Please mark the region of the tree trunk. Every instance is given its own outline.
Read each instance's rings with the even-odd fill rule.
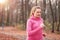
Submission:
[[[52,32],[54,32],[54,16],[52,7],[51,0],[49,0],[51,12],[52,14],[52,23],[53,21],[52,26]]]
[[[46,14],[45,16],[46,4],[46,0],[43,0],[43,16],[45,17],[43,17],[45,21],[46,16],[45,18]]]
[[[59,21],[58,25],[57,30],[59,33],[60,23],[60,0],[58,3],[58,9],[59,17]]]

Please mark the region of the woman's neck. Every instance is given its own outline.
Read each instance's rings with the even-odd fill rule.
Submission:
[[[38,17],[32,16],[31,18],[35,20],[40,20],[41,18],[42,17]]]

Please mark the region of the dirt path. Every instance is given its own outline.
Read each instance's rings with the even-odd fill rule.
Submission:
[[[13,27],[5,27],[3,31],[1,27],[0,30],[0,40],[25,40],[26,38],[26,31],[20,30],[18,30]],[[60,40],[60,34],[53,33],[49,32],[47,32],[47,36],[43,39],[46,40]]]

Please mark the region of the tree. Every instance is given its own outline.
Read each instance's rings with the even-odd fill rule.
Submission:
[[[58,3],[58,8],[59,18],[59,22],[57,28],[58,33],[59,32],[60,24],[60,0]]]
[[[44,17],[43,17],[45,21],[46,14],[45,16],[46,4],[46,0],[43,0],[43,13]]]
[[[51,0],[49,0],[50,5],[49,3],[52,15],[52,32],[54,32],[54,16],[52,7]]]

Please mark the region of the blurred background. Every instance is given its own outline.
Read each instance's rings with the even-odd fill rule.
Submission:
[[[42,12],[42,18],[44,19],[44,23],[46,26],[47,31],[50,30],[51,30],[51,32],[57,31],[58,33],[60,30],[60,0],[1,0],[0,3],[0,27],[6,27],[7,26],[8,27],[13,26],[11,27],[16,27],[16,28],[25,30],[26,28],[26,22],[30,14],[30,11],[33,6],[41,6]]]

